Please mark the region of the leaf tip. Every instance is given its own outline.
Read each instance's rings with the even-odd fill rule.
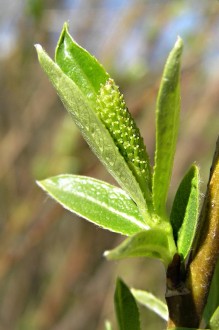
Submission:
[[[46,186],[46,181],[48,180],[44,179],[46,180],[36,180],[36,185],[37,183],[38,187],[40,187],[42,190],[47,191]]]
[[[183,40],[179,35],[177,36],[176,45],[181,48],[182,46],[183,48]]]
[[[109,254],[110,256],[110,252],[111,251],[108,250],[104,251],[103,256],[104,257],[109,260],[110,259]]]
[[[43,180],[37,180],[35,181],[38,186],[42,188],[42,184]]]
[[[69,24],[68,22],[64,22],[63,27],[63,31],[64,31],[68,32]]]
[[[179,36],[177,36],[177,39],[175,43],[174,48],[179,55],[180,56],[181,56],[183,49],[183,39]]]
[[[36,50],[38,55],[40,54],[38,53],[41,53],[43,49],[41,45],[39,44],[34,44],[34,46]]]

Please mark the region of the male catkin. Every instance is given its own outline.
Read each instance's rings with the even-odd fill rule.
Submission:
[[[120,92],[118,87],[115,83],[113,79],[110,78],[105,85],[102,85],[97,99],[97,111],[98,115],[114,140],[121,154],[124,158],[140,185],[140,186],[145,194],[146,199],[149,198],[151,184],[150,180],[151,176],[151,171],[149,163],[149,160],[144,142],[139,130],[126,106],[123,95]]]

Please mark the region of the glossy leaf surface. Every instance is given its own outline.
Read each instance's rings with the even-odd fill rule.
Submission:
[[[131,289],[131,291],[137,302],[143,305],[158,315],[163,319],[167,321],[168,319],[168,312],[167,305],[164,303],[162,301],[152,294],[146,291],[141,290]]]
[[[135,235],[130,237],[124,241],[116,248],[110,251],[106,251],[104,254],[107,258],[111,260],[115,260],[130,257],[148,257],[160,259],[166,267],[172,259],[173,255],[170,251],[168,239],[167,234],[163,230],[157,229],[151,229],[149,230],[140,232]]]
[[[66,23],[65,23],[57,45],[55,56],[55,61],[64,73],[78,86],[85,98],[87,98],[95,107],[96,103],[96,99],[100,89],[101,85],[106,83],[109,78],[108,74],[94,56],[93,56],[83,48],[76,43],[72,38],[68,31],[68,27]]]
[[[138,308],[134,298],[131,292],[124,282],[120,279],[117,279],[116,288],[114,298],[114,302],[117,319],[119,327],[119,330],[140,330],[140,324]]]
[[[184,177],[178,189],[174,200],[173,205],[171,212],[170,218],[173,229],[174,236],[178,249],[178,253],[183,255],[185,259],[190,251],[197,227],[199,208],[199,170],[197,166],[193,165]]]
[[[166,200],[171,177],[172,170],[178,132],[180,105],[180,90],[179,86],[180,62],[183,46],[182,41],[179,37],[174,47],[170,53],[165,66],[159,91],[157,100],[156,113],[156,143],[155,162],[153,180],[153,202],[156,213],[161,216],[165,216],[166,210]]]
[[[60,203],[63,207],[76,214],[99,226],[114,232],[120,233],[124,235],[132,235],[147,228],[136,205],[125,192],[121,189],[98,180],[88,177],[73,175],[60,175],[38,182],[38,183],[41,188],[48,192],[50,196]]]

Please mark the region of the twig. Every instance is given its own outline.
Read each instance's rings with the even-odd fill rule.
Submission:
[[[167,272],[167,291],[166,296],[169,312],[168,330],[175,327],[181,327],[196,328],[199,326],[207,299],[213,274],[219,255],[219,137],[216,144],[216,149],[211,167],[209,180],[206,193],[199,219],[199,225],[196,237],[193,245],[191,257],[187,267],[185,278],[182,277],[183,273],[180,268],[178,259],[175,257]]]

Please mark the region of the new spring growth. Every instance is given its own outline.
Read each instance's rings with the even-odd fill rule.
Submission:
[[[113,79],[109,78],[105,84],[101,86],[98,98],[97,99],[97,113],[103,123],[108,130],[120,152],[126,161],[129,167],[139,184],[145,196],[146,200],[151,200],[151,170],[148,157],[143,139],[137,126],[126,106],[123,95],[120,92],[118,87],[115,83]]]

